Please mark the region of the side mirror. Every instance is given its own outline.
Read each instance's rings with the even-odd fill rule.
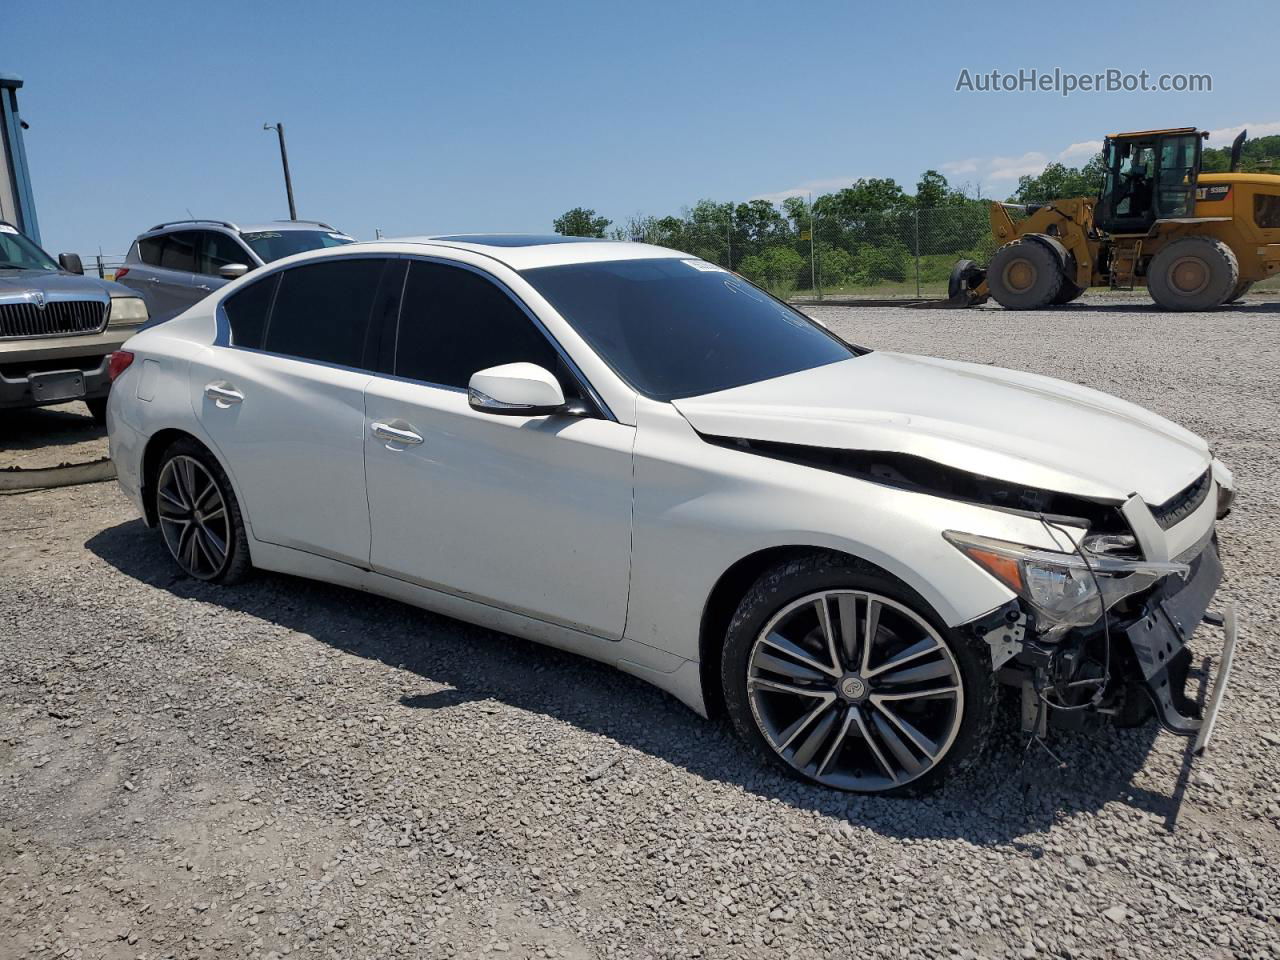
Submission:
[[[247,265],[240,263],[231,263],[221,266],[218,270],[218,275],[222,278],[228,280],[233,280],[243,276],[248,273],[250,269]]]
[[[58,259],[59,265],[63,271],[74,274],[83,275],[84,271],[82,261],[79,255],[74,253],[60,253]]]
[[[536,364],[521,362],[488,368],[472,375],[469,382],[468,399],[472,409],[490,414],[516,416],[545,416],[566,411],[565,399],[559,383],[551,373]]]

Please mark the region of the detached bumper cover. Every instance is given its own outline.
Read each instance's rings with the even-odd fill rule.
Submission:
[[[1161,724],[1172,733],[1197,738],[1195,749],[1200,753],[1206,747],[1228,683],[1236,638],[1234,606],[1221,616],[1208,613],[1209,605],[1221,582],[1222,568],[1215,543],[1210,542],[1192,563],[1189,578],[1170,577],[1158,587],[1147,603],[1142,617],[1125,628],[1147,690]],[[1221,624],[1226,635],[1215,684],[1204,711],[1186,697],[1184,689],[1192,657],[1187,643],[1202,621]]]

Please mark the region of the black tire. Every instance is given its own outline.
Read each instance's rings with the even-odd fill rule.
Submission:
[[[1256,281],[1241,280],[1224,303],[1234,303],[1240,301],[1250,290]]]
[[[721,681],[727,713],[739,735],[760,759],[775,764],[799,779],[850,792],[913,795],[936,788],[946,777],[956,775],[976,762],[988,742],[996,713],[997,683],[986,644],[974,637],[949,629],[918,593],[878,568],[841,554],[814,552],[797,555],[766,571],[744,596],[727,631],[721,658]],[[769,724],[757,714],[760,693],[754,707],[749,685],[761,683],[758,665],[753,677],[753,655],[764,649],[776,663],[775,648],[761,636],[767,626],[772,632],[791,608],[827,590],[882,598],[891,617],[914,617],[901,623],[927,624],[949,652],[947,663],[953,674],[942,684],[957,682],[961,690],[948,719],[950,739],[924,772],[907,776],[905,766],[895,777],[885,764],[869,760],[871,745],[866,738],[848,739],[842,732],[853,729],[850,723],[827,725],[841,745],[822,747],[822,754],[839,762],[860,750],[864,752],[862,767],[881,780],[867,775],[864,782],[819,764],[809,772],[792,765],[808,737],[807,733],[788,760],[772,745],[763,728]],[[860,704],[837,698],[830,708],[844,711],[846,717],[867,708],[857,724],[861,727],[867,717],[884,726],[871,701],[876,684],[903,671],[899,666],[873,681],[862,660],[868,688],[857,692],[864,698]],[[873,636],[893,638],[894,632],[879,616]],[[854,618],[854,634],[863,635],[866,619]],[[815,713],[810,729],[814,732],[827,721]],[[837,631],[843,633],[843,609],[839,610]],[[903,643],[916,643],[922,634],[915,632]],[[843,690],[846,679],[828,682]],[[875,755],[893,758],[886,748]],[[889,655],[900,656],[901,646]]]
[[[204,446],[192,439],[178,439],[165,450],[151,483],[151,494],[161,536],[172,557],[187,575],[214,583],[232,584],[242,581],[252,569],[244,519],[228,477],[216,459]],[[170,470],[175,470],[193,460],[201,468],[221,499],[224,520],[215,519],[212,511],[201,519],[198,512],[202,502],[207,503],[207,488],[200,484],[195,485],[195,496],[184,497],[180,491],[176,497],[166,483]],[[181,500],[195,500],[195,508],[186,510],[188,515],[195,513],[200,522],[183,524]],[[198,533],[214,538],[196,543],[186,540],[189,550],[182,547],[184,536],[190,538]],[[218,540],[225,546],[215,563],[210,557],[216,556]]]
[[[1062,286],[1057,296],[1052,301],[1054,305],[1064,305],[1077,299],[1084,293],[1086,288],[1078,286],[1071,280],[1064,278]]]
[[[993,298],[1007,309],[1022,310],[1039,309],[1056,302],[1066,278],[1057,254],[1045,244],[1032,239],[1020,238],[1003,245],[993,257],[987,273],[987,282]]]
[[[104,425],[106,421],[107,398],[98,398],[88,399],[84,401],[94,422],[99,425]]]
[[[1213,309],[1227,302],[1240,283],[1238,262],[1233,252],[1224,242],[1207,236],[1194,236],[1172,241],[1153,257],[1147,269],[1147,287],[1155,303],[1163,309],[1173,311],[1196,311]]]

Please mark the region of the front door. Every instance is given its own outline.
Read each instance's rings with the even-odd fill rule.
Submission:
[[[507,291],[477,271],[436,262],[414,261],[410,264],[389,376],[374,377],[366,389],[366,469],[372,532],[371,567],[389,575],[610,639],[620,638],[625,621],[630,561],[633,429],[594,410],[586,416],[511,417],[473,411],[465,390],[471,374],[488,367],[516,361],[533,362],[557,374],[568,397],[580,398],[592,409],[582,385],[545,333]]]
[[[273,274],[237,292],[224,305],[230,328],[229,340],[208,348],[191,363],[190,386],[193,407],[234,481],[254,538],[365,567],[369,556],[369,521],[364,479],[364,389],[370,378],[368,357],[376,355],[379,324],[370,321],[381,303],[379,292],[384,273],[400,268],[399,261],[359,257],[302,265]]]

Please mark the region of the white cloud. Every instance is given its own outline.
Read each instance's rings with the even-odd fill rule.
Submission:
[[[990,161],[983,181],[998,181],[1015,180],[1024,175],[1034,175],[1040,173],[1048,163],[1050,159],[1044,154],[1036,151],[1032,151],[1016,157],[993,157]]]
[[[785,190],[751,196],[748,200],[766,200],[772,203],[780,203],[784,200],[791,197],[804,197],[812,193],[816,195],[833,191],[849,186],[858,178],[855,174],[849,176],[819,179],[805,182]]]
[[[1266,136],[1280,134],[1280,122],[1268,122],[1266,123],[1244,123],[1209,131],[1208,145],[1213,146],[1222,146],[1229,145],[1241,131],[1247,129],[1250,139]]]
[[[1089,140],[1071,144],[1059,153],[1057,159],[1062,162],[1067,163],[1071,161],[1086,161],[1102,150],[1104,143],[1100,140]]]
[[[973,157],[962,160],[944,163],[939,168],[942,173],[954,176],[959,176],[967,174],[976,173],[983,162],[982,158]]]

